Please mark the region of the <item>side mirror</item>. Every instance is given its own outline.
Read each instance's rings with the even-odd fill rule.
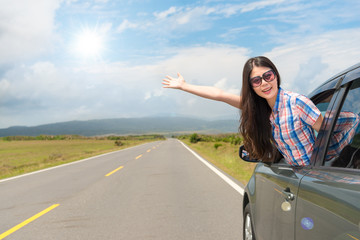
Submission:
[[[260,161],[256,159],[252,159],[249,157],[249,153],[245,150],[244,145],[241,145],[239,149],[239,157],[243,160],[249,162],[260,162]]]

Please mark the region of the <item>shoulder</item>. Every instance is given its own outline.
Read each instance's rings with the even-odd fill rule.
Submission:
[[[311,100],[309,98],[302,94],[297,93],[290,91],[288,91],[284,90],[284,98],[285,98],[293,105],[302,106],[311,104],[311,105],[313,104]]]
[[[282,89],[283,101],[290,105],[294,107],[300,103],[301,104],[305,101],[306,103],[306,99],[303,98],[306,97],[302,95],[291,91],[283,90]]]
[[[297,93],[292,92],[287,90],[284,94],[287,96],[288,100],[288,105],[292,110],[295,115],[301,117],[299,118],[304,119],[307,121],[308,118],[313,121],[310,122],[309,120],[309,124],[312,125],[316,120],[320,114],[320,112],[316,106],[309,98],[304,95]]]

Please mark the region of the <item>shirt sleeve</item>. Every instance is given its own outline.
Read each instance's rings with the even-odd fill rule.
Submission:
[[[340,113],[333,131],[333,133],[330,139],[330,142],[327,155],[327,160],[328,160],[339,155],[346,145],[350,144],[352,141],[355,134],[360,121],[360,119],[359,115],[351,112],[340,112]]]
[[[311,126],[313,126],[320,115],[321,113],[320,111],[310,99],[302,95],[299,95],[296,99],[296,105],[300,119],[305,123]]]

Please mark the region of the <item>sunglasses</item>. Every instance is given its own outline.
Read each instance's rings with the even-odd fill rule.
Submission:
[[[262,80],[263,78],[266,82],[270,82],[274,80],[275,78],[275,72],[272,70],[266,71],[268,72],[263,73],[262,78],[261,76],[257,76],[250,79],[249,81],[252,87],[258,87],[262,84]]]

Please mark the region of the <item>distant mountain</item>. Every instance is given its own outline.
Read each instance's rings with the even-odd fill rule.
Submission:
[[[34,126],[35,127],[17,126],[11,127],[4,129],[0,129],[0,137],[9,136],[27,136],[50,135],[78,135],[87,136],[108,135],[112,134],[117,135],[144,134],[160,133],[161,134],[169,134],[183,132],[203,132],[208,133],[237,132],[239,123],[238,120],[221,120],[211,121],[182,117],[149,117],[145,118],[130,118],[108,119],[99,120],[77,121],[73,121]]]

